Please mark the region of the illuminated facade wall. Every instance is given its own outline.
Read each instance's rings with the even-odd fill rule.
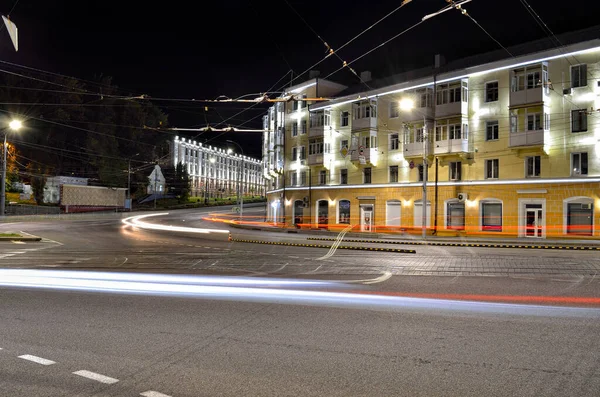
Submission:
[[[181,161],[187,168],[191,183],[191,196],[209,198],[218,198],[235,197],[239,186],[244,195],[265,196],[265,180],[263,174],[263,166],[261,161],[235,153],[229,152],[224,149],[205,145],[189,139],[175,137],[173,144],[172,160],[175,167]]]
[[[311,105],[310,117],[325,117],[323,156],[306,163],[291,158],[294,143],[285,147],[285,187],[274,187],[270,195],[285,195],[287,224],[302,223],[306,227],[342,228],[350,225],[356,230],[421,232],[423,205],[423,162],[427,159],[427,229],[438,234],[487,234],[538,238],[553,237],[600,237],[600,50],[600,39],[542,52],[445,73]],[[286,128],[285,139],[295,141]],[[304,172],[305,177],[291,175]]]

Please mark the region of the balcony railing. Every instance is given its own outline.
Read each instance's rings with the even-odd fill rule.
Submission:
[[[309,128],[308,135],[310,137],[323,137],[324,135],[325,128],[330,128],[322,125],[320,126],[313,126]]]
[[[435,115],[437,118],[444,117],[466,115],[468,114],[468,102],[460,100],[462,101],[443,104],[441,105],[437,105],[435,111]]]
[[[425,154],[429,154],[431,151],[431,142],[427,141],[425,143],[421,142],[414,142],[404,143],[404,158],[411,157],[423,157],[425,149]]]
[[[522,132],[511,132],[509,136],[509,147],[535,146],[539,146],[544,145],[544,137],[546,130],[542,129],[537,130],[530,130]]]
[[[316,154],[308,155],[308,160],[307,158],[308,165],[322,165],[323,163],[323,153],[318,153],[320,154]]]
[[[528,104],[539,103],[543,102],[544,98],[544,90],[541,84],[539,86],[532,88],[515,91],[510,91],[510,101],[509,106],[513,107]]]
[[[355,119],[352,120],[351,131],[355,131],[367,129],[373,129],[377,128],[377,118],[375,117],[367,117],[363,118]]]
[[[434,154],[438,155],[445,154],[450,154],[465,153],[469,151],[469,144],[468,139],[446,139],[448,140],[435,141]]]
[[[362,158],[364,158],[365,163],[369,163],[373,157],[374,159],[375,157],[377,152],[377,148],[365,148],[361,151],[359,146],[352,146],[350,150],[351,157],[351,161],[361,161]]]

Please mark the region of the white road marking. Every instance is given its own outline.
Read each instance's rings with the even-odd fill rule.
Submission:
[[[341,231],[336,238],[336,239],[325,256],[318,258],[315,259],[317,260],[323,260],[328,258],[334,255],[335,252],[341,243],[345,235],[352,229],[352,225],[349,225]]]
[[[73,372],[73,374],[77,375],[103,383],[108,384],[113,384],[118,382],[119,380],[111,377],[85,370],[79,370],[81,371],[77,371]]]
[[[147,391],[139,394],[142,396],[147,397],[173,397],[156,391]]]
[[[23,241],[17,241],[11,240],[12,243],[17,244],[27,244]]]
[[[17,357],[43,365],[51,365],[56,363],[54,361],[35,356],[31,355],[22,355]]]

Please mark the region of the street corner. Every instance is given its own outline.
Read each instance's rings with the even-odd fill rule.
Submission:
[[[6,232],[0,232],[0,241],[41,241],[42,238],[23,231],[17,231],[13,232],[10,231]]]

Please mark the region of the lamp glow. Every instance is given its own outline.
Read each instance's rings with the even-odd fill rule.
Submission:
[[[9,124],[10,129],[17,131],[18,130],[22,128],[22,122],[19,120],[11,120]]]
[[[406,111],[412,110],[414,107],[414,101],[409,98],[404,98],[399,101],[400,108],[401,110]]]

